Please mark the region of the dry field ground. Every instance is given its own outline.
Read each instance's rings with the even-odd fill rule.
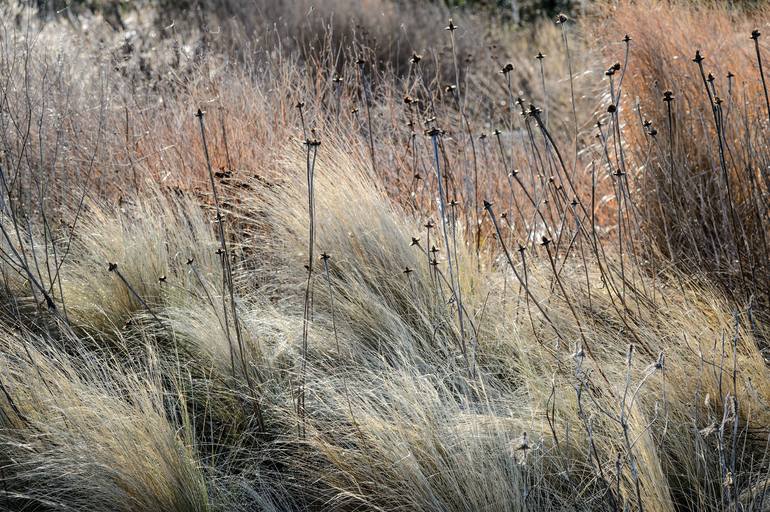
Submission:
[[[759,3],[638,0],[587,2],[566,15],[535,17],[517,26],[501,8],[413,0],[149,1],[2,4],[0,20],[0,510],[162,511],[766,511],[770,510],[770,263],[770,7]]]

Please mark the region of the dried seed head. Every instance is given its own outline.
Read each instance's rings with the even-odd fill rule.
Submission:
[[[539,60],[543,60],[545,58],[545,54],[541,53],[543,52],[538,52],[538,54],[534,57]]]
[[[331,256],[328,253],[324,252],[320,255],[319,259],[323,261],[327,261],[329,260]]]
[[[108,270],[109,272],[113,272],[117,270],[118,266],[117,263],[109,262],[108,265]]]
[[[359,109],[355,107],[350,110],[351,114],[355,114],[354,115],[358,113],[359,111]]]
[[[665,361],[665,357],[663,352],[660,352],[657,360],[654,366],[656,370],[659,370],[663,369]]]
[[[199,118],[203,118],[205,113],[199,108],[195,114],[195,117]]]
[[[625,34],[623,39],[621,40],[625,43],[629,43],[632,39],[628,34]]]
[[[222,248],[218,248],[215,253],[220,256],[224,254],[224,250]]]
[[[454,207],[458,206],[461,204],[456,199],[452,199],[449,203],[449,206]]]
[[[449,85],[445,86],[445,92],[450,93],[448,92],[452,92],[456,90],[456,85]]]
[[[192,265],[194,261],[194,259],[193,257],[189,257],[188,259],[187,257],[186,264],[188,265]]]
[[[453,19],[451,18],[449,18],[448,26],[444,28],[451,32],[457,30],[458,26],[453,23]]]
[[[434,254],[434,257],[435,257],[435,254],[439,252],[440,250],[434,245],[433,244],[430,250],[431,253]]]
[[[554,20],[556,24],[562,24],[567,22],[569,18],[563,13],[561,13],[556,16],[555,20]]]
[[[522,436],[521,437],[518,442],[518,444],[516,448],[517,451],[525,451],[529,449],[528,437],[527,432],[523,432]]]
[[[408,275],[413,272],[413,269],[409,268],[411,267],[406,266],[403,271],[404,274]]]
[[[618,62],[616,62],[612,67],[613,70],[618,71],[621,69],[621,64]]]
[[[420,238],[418,237],[412,237],[411,241],[410,246],[419,246],[420,240]]]
[[[491,211],[493,203],[486,200],[483,200],[483,206],[485,210],[490,211]]]
[[[332,78],[332,82],[335,83],[341,83],[343,80],[342,76],[336,75]]]
[[[726,78],[729,80],[733,78],[734,78],[735,75],[730,71],[727,72]]]
[[[163,275],[159,277],[158,280],[161,283],[165,283],[167,280],[167,276]]]
[[[612,104],[608,106],[607,111],[609,113],[614,113],[617,111],[617,107],[613,104]]]
[[[530,105],[526,113],[526,115],[534,117],[536,117],[543,111],[537,107],[533,104],[530,104]]]
[[[701,55],[700,50],[696,50],[696,53],[694,59],[693,57],[693,62],[700,64],[705,58]]]
[[[664,92],[664,94],[663,101],[669,103],[672,101],[673,101],[674,97],[673,92],[669,90],[668,90]]]
[[[425,227],[429,230],[436,226],[432,220],[433,219],[429,219],[424,226]]]
[[[542,236],[540,245],[546,247],[551,243],[551,239],[550,239],[546,236]]]
[[[751,39],[756,41],[757,40],[758,40],[761,34],[759,30],[755,29],[754,29],[751,34]]]
[[[713,74],[712,73],[708,73],[707,77],[707,81],[711,83],[713,83],[715,80],[715,78]]]
[[[422,60],[423,56],[416,53],[413,53],[412,56],[409,61],[413,64],[417,64]]]
[[[498,137],[500,136],[502,132],[498,129],[495,129],[493,133],[494,135]]]
[[[512,64],[511,63],[507,63],[506,65],[501,68],[500,73],[506,75],[512,71],[513,71],[514,68]]]
[[[304,102],[300,101],[299,101],[295,104],[295,108],[299,109],[297,110],[301,110],[304,108],[305,104]]]
[[[428,130],[425,130],[424,134],[431,137],[435,137],[442,134],[442,130],[436,127],[434,127]]]
[[[487,134],[483,132],[482,132],[479,137],[480,140],[485,140],[487,138]]]

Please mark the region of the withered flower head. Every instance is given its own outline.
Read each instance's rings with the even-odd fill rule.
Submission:
[[[705,58],[701,55],[700,50],[696,50],[696,53],[694,59],[693,57],[693,62],[700,64]]]

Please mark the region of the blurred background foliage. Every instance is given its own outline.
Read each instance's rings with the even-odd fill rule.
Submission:
[[[184,15],[196,10],[213,11],[234,11],[233,7],[248,8],[251,3],[257,8],[260,2],[253,0],[225,0],[212,2],[207,0],[26,0],[37,9],[42,16],[49,17],[68,14],[76,16],[84,12],[100,13],[117,28],[122,28],[122,17],[132,10],[148,6],[157,8],[168,14]],[[575,14],[587,8],[590,0],[421,0],[393,0],[396,4],[419,3],[430,3],[453,9],[467,9],[492,11],[504,20],[523,23],[530,22],[544,16],[551,17],[561,12]],[[335,0],[319,0],[312,2],[319,7],[326,8],[328,4],[333,4]],[[275,3],[291,4],[291,1]]]

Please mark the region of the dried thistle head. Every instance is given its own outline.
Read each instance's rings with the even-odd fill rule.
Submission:
[[[453,32],[459,28],[457,25],[455,25],[452,18],[449,18],[448,25],[449,26],[445,27],[445,30],[452,32]]]
[[[559,13],[555,18],[554,20],[556,24],[563,24],[567,22],[569,18],[568,18],[566,14],[562,13]]]

